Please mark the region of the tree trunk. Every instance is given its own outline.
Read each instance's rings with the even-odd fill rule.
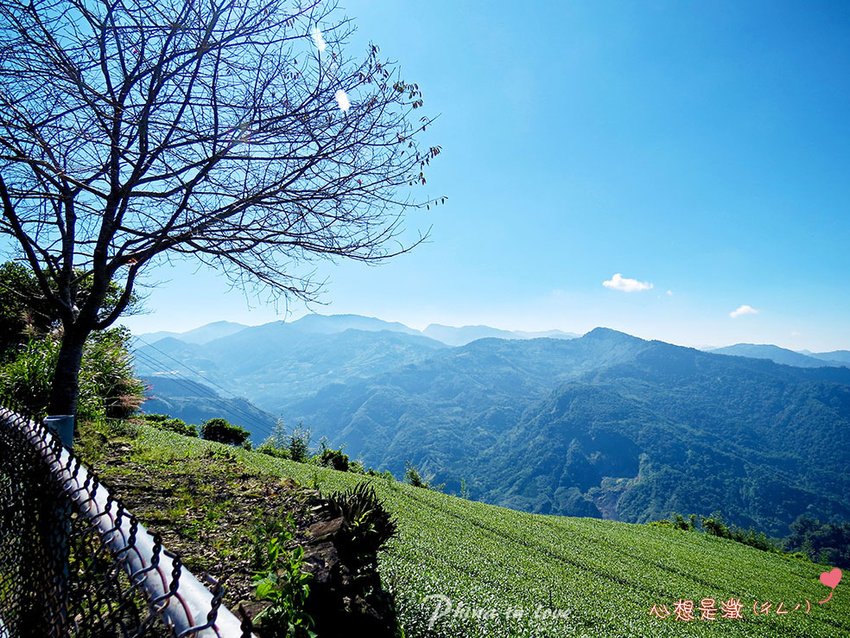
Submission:
[[[48,411],[50,415],[76,415],[79,392],[79,375],[81,367],[83,348],[89,332],[71,327],[65,329],[62,339],[55,372]]]

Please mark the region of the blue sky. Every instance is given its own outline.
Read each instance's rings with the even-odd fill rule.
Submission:
[[[427,113],[440,116],[425,142],[443,146],[423,195],[447,195],[447,205],[408,217],[410,230],[432,228],[430,242],[378,268],[343,263],[320,266],[320,275],[329,278],[319,313],[361,313],[422,327],[430,322],[583,332],[599,325],[686,345],[725,345],[737,342],[769,342],[802,350],[850,349],[850,72],[850,2],[634,2],[610,1],[554,2],[343,0],[343,6],[359,27],[349,51],[355,52],[371,40],[400,65],[405,79],[421,84]],[[136,331],[185,330],[220,318],[254,324],[280,318],[283,310],[229,289],[220,276],[183,263],[151,272],[147,314],[125,320]],[[303,305],[291,304],[291,318],[304,313]]]

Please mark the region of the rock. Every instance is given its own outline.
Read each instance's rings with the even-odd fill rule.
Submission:
[[[308,528],[309,533],[311,538],[311,542],[322,542],[337,535],[345,520],[341,515],[331,520],[325,520],[315,523]]]
[[[316,622],[315,630],[323,638],[338,638],[353,636],[369,636],[373,638],[395,638],[397,634],[396,615],[392,596],[381,589],[379,576],[373,567],[365,569],[360,565],[356,566],[348,564],[352,557],[345,556],[344,517],[333,513],[330,508],[320,506],[312,509],[318,519],[310,525],[308,538],[304,542],[304,569],[314,575],[309,585],[311,589],[307,604],[307,612]],[[358,573],[353,573],[352,569],[360,569]]]

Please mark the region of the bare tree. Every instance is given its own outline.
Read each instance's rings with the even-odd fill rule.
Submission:
[[[423,170],[440,148],[418,149],[417,138],[431,122],[416,111],[423,103],[419,86],[402,81],[394,64],[380,59],[377,47],[371,45],[362,60],[347,58],[343,48],[353,29],[334,3],[318,0],[6,0],[0,4],[0,197],[3,209],[0,232],[12,237],[39,281],[41,291],[63,322],[63,341],[54,382],[51,413],[75,413],[82,348],[87,335],[112,324],[131,301],[134,285],[145,268],[168,254],[185,253],[223,271],[236,284],[265,286],[286,296],[314,299],[318,287],[296,267],[309,259],[340,257],[365,261],[382,260],[409,249],[423,237],[400,244],[404,211],[433,203],[413,199],[409,187],[425,182]],[[120,284],[120,298],[105,304],[111,281]]]

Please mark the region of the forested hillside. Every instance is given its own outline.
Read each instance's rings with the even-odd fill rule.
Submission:
[[[451,492],[532,512],[590,516],[637,522],[668,516],[671,512],[722,513],[729,522],[784,536],[790,523],[803,514],[837,522],[850,519],[850,471],[841,451],[850,448],[850,369],[843,367],[793,367],[762,359],[724,356],[637,338],[608,329],[597,329],[578,339],[480,340],[454,348],[383,323],[364,324],[372,330],[350,329],[352,319],[321,318],[305,326],[276,324],[251,329],[202,345],[165,340],[155,346],[290,423],[302,423],[369,465],[401,475],[410,462]]]

